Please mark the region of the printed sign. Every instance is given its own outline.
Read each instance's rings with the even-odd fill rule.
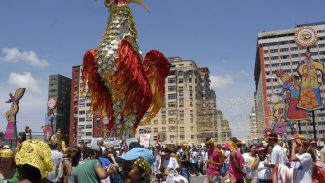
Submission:
[[[150,143],[150,134],[141,134],[140,137],[140,145],[144,146],[145,147],[149,147]]]

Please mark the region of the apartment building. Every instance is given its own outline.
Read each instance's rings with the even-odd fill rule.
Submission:
[[[219,121],[220,125],[218,123],[218,115],[216,97],[215,92],[210,88],[209,69],[207,68],[199,68],[193,60],[183,60],[179,57],[168,58],[171,66],[169,75],[166,79],[165,86],[165,100],[164,104],[156,117],[152,119],[149,125],[140,124],[137,130],[137,137],[142,134],[151,134],[150,144],[158,143],[158,134],[163,133],[167,140],[159,143],[174,143],[178,144],[182,142],[198,144],[204,141],[208,137],[214,138],[215,141],[218,141],[218,132],[220,132],[222,121]],[[228,125],[228,129],[230,132],[229,123]]]

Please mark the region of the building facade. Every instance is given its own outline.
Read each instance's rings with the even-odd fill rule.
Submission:
[[[81,76],[82,76],[82,66],[73,66],[72,69],[71,95],[70,102],[70,124],[69,139],[69,143],[74,145],[78,144],[82,142],[86,143],[90,143],[93,137],[102,137],[104,132],[104,126],[105,118],[98,115],[94,114],[91,108],[91,97],[89,96],[87,84],[83,83]],[[108,121],[106,118],[106,122]]]
[[[255,68],[254,74],[256,87],[255,98],[256,103],[255,107],[257,124],[260,128],[257,129],[257,133],[263,133],[263,129],[270,127],[274,121],[270,116],[272,115],[272,107],[274,103],[273,98],[281,92],[282,87],[279,83],[279,78],[277,78],[276,73],[279,69],[283,70],[291,76],[297,75],[297,66],[305,57],[306,49],[300,49],[296,44],[294,40],[294,33],[298,27],[310,26],[317,31],[318,36],[318,40],[315,46],[311,47],[311,51],[313,60],[319,60],[323,64],[325,53],[325,22],[320,23],[315,23],[300,25],[290,29],[258,33],[258,38],[256,51]],[[318,140],[322,139],[325,133],[325,112],[317,110],[316,113],[316,125]],[[312,122],[301,121],[301,132],[309,139],[313,139],[313,133]],[[323,83],[319,80],[321,87],[321,95],[324,104],[324,96],[325,92]],[[319,143],[324,144],[320,140]]]
[[[258,128],[260,128],[257,123],[255,108],[253,107],[251,112],[249,116],[250,120],[250,133],[248,139],[252,140],[262,138],[263,134],[262,131],[260,134],[259,131],[263,130]]]
[[[61,75],[57,74],[53,75],[49,75],[49,83],[48,98],[51,99],[57,103],[52,105],[54,105],[54,108],[50,111],[49,112],[49,119],[54,131],[61,129],[64,134],[68,134],[69,130],[70,112],[70,103],[69,101],[70,97],[71,79]]]
[[[142,134],[151,134],[150,144],[158,143],[158,134],[162,134],[166,137],[165,141],[159,143],[172,144],[178,144],[182,142],[198,144],[204,141],[208,137],[214,138],[215,141],[218,141],[218,132],[220,132],[222,122],[220,120],[220,126],[218,123],[218,116],[216,98],[215,92],[210,89],[210,85],[209,72],[208,68],[198,68],[195,62],[190,60],[183,60],[179,57],[168,58],[171,66],[169,75],[166,79],[165,86],[165,100],[164,104],[156,117],[152,119],[150,124],[146,125],[140,124],[137,130],[136,138],[137,137]],[[218,130],[218,124],[220,128]]]

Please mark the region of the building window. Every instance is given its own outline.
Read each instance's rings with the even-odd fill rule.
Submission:
[[[155,128],[153,129],[154,133],[158,133],[158,128]]]
[[[92,125],[86,125],[86,129],[91,129],[92,127]]]
[[[168,121],[169,124],[175,124],[176,122],[175,118],[169,118]]]
[[[79,114],[85,114],[85,111],[79,111]]]
[[[176,86],[168,86],[168,91],[176,91]]]
[[[168,110],[168,114],[169,116],[173,116],[177,114],[176,110]]]
[[[169,132],[176,132],[176,130],[175,126],[169,126]]]
[[[79,122],[85,122],[85,118],[79,118]]]
[[[176,96],[178,95],[174,94],[168,94],[168,98],[169,100],[176,99]]]
[[[180,127],[180,132],[183,133],[185,132],[184,127]]]
[[[272,55],[271,60],[278,60],[278,56],[273,56]]]
[[[183,79],[179,79],[178,83],[179,81],[179,83],[183,83]]]
[[[179,116],[180,118],[184,118],[184,110],[180,110],[179,112]]]
[[[176,102],[169,102],[168,105],[168,107],[176,107]]]
[[[161,131],[162,129],[162,132],[166,132],[166,127],[162,127]]]
[[[176,79],[174,78],[168,78],[168,83],[176,83]]]
[[[290,49],[286,48],[282,48],[281,47],[280,52],[286,52]]]
[[[86,132],[86,136],[92,136],[92,132]]]

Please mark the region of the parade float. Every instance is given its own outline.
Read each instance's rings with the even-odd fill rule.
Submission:
[[[168,61],[162,53],[156,50],[151,50],[143,57],[138,44],[137,31],[135,25],[135,21],[128,3],[135,3],[143,7],[149,11],[147,7],[142,0],[105,0],[105,5],[109,10],[109,16],[102,40],[96,49],[91,49],[84,54],[82,77],[84,82],[88,84],[88,92],[85,94],[91,96],[91,104],[93,112],[107,117],[109,121],[105,130],[108,134],[112,133],[118,136],[131,137],[133,136],[141,120],[145,124],[149,122],[158,112],[163,103],[165,89],[164,82],[169,73],[169,65]]]

